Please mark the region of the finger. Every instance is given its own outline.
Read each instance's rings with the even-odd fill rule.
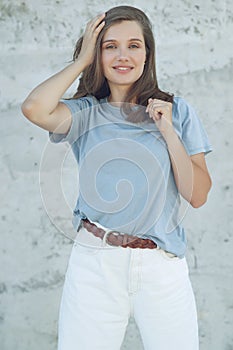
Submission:
[[[158,116],[156,112],[152,111],[153,112],[149,112],[149,117],[154,120],[158,120]]]
[[[159,103],[160,104],[158,104],[154,102],[148,107],[153,111],[154,111],[158,112],[162,114],[164,113],[164,110],[165,106]]]
[[[157,111],[156,110],[155,115],[156,120],[160,120],[162,116],[162,113],[159,111]]]
[[[146,112],[153,113],[158,112],[159,114],[160,115],[156,115],[160,118],[164,111],[162,110],[166,107],[166,103],[162,103],[161,100],[155,99],[150,98],[149,100],[148,98],[148,104],[146,110]]]
[[[105,24],[105,21],[102,21],[97,27],[95,30],[95,34],[99,34],[100,32],[103,28]]]
[[[90,27],[94,27],[98,26],[98,24],[102,21],[106,14],[105,13],[101,13],[103,14],[98,15],[93,19],[88,23],[90,23]]]
[[[153,119],[153,120],[157,121],[161,119],[162,115],[161,111],[154,109],[152,109],[150,113]]]
[[[98,35],[103,28],[105,24],[105,20],[104,22],[103,19],[105,17],[101,17],[101,19],[100,19],[94,23],[92,23],[90,27],[88,29],[90,33],[90,34],[92,33],[96,35],[94,36],[98,36]]]
[[[158,108],[157,107],[154,103],[155,102],[151,103],[147,106],[147,107],[146,111],[153,115],[156,111],[157,113]]]
[[[155,99],[149,99],[148,102],[148,106],[149,108],[153,107],[154,108],[161,108],[166,107],[166,104],[161,103],[160,99],[159,101],[158,99],[156,103]]]
[[[146,108],[146,113],[149,112],[149,109],[151,102],[154,100],[151,98],[148,99],[148,104]]]

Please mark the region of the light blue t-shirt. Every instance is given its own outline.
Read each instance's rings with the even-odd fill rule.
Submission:
[[[72,112],[72,122],[70,130],[66,135],[62,134],[50,133],[50,138],[53,143],[69,141],[78,164],[79,172],[79,192],[76,206],[74,212],[73,223],[75,230],[78,230],[82,218],[87,218],[104,226],[121,232],[151,239],[160,247],[180,257],[184,257],[186,246],[186,239],[184,230],[180,223],[181,217],[179,212],[180,204],[180,197],[175,183],[169,155],[165,141],[155,124],[147,121],[138,123],[134,123],[127,121],[122,109],[107,102],[107,98],[99,100],[91,96],[78,99],[62,100]],[[188,154],[192,155],[202,152],[206,154],[212,150],[203,126],[194,109],[181,97],[174,97],[172,115],[174,127]]]

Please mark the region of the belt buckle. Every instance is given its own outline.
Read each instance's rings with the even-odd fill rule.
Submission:
[[[113,244],[111,244],[108,240],[109,233],[110,235],[111,233],[116,236],[120,236],[122,234],[118,231],[112,230],[106,230],[104,235],[103,238],[103,246],[106,246],[107,244],[113,246],[117,246]]]

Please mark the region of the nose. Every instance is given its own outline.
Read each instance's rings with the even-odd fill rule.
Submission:
[[[127,61],[128,59],[128,53],[127,48],[121,47],[119,47],[118,54],[118,60],[121,61]]]

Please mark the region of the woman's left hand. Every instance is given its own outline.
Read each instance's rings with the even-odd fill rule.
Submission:
[[[146,110],[149,114],[150,118],[152,118],[162,135],[166,137],[167,133],[174,130],[172,122],[172,103],[165,101],[157,99],[152,99],[151,97],[148,101],[148,104]]]

